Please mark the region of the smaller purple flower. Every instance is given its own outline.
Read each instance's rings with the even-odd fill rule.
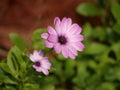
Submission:
[[[49,70],[50,69],[51,65],[51,64],[46,56],[45,58],[44,55],[44,54],[42,50],[39,51],[41,52],[39,52],[35,50],[34,51],[32,55],[31,53],[29,57],[31,61],[35,63],[33,66],[34,69],[38,72],[42,72],[46,75],[50,74],[49,73],[48,69]]]

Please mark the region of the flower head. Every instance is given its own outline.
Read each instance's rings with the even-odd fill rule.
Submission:
[[[29,57],[31,61],[35,63],[33,66],[34,69],[38,72],[42,72],[46,75],[50,74],[49,73],[48,70],[50,69],[51,65],[51,64],[48,59],[47,57],[43,57],[43,55],[44,55],[42,50],[39,52],[35,50],[32,55],[31,53]]]
[[[48,33],[44,33],[40,36],[45,39],[46,39],[45,43],[46,47],[50,48],[54,48],[55,52],[58,53],[62,53],[62,55],[66,58],[71,57],[69,58],[75,59],[75,58],[78,54],[77,50],[79,51],[83,51],[84,47],[84,46],[81,41],[83,40],[83,36],[80,34],[82,30],[82,28],[77,24],[76,23],[72,24],[72,22],[71,18],[68,18],[64,17],[60,22],[60,20],[57,16],[54,21],[55,28],[53,28],[50,26],[48,26],[47,31],[48,29]]]

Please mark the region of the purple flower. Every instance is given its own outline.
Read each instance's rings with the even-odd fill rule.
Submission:
[[[32,55],[31,53],[29,57],[31,61],[35,63],[33,66],[34,69],[38,72],[42,72],[46,75],[50,74],[49,73],[48,70],[50,69],[51,65],[51,64],[48,59],[47,57],[43,57],[43,51],[42,50],[39,52],[35,50],[34,51]]]
[[[44,33],[40,36],[45,39],[46,39],[45,44],[48,48],[54,48],[54,49],[57,54],[62,53],[62,55],[66,58],[71,57],[69,58],[75,59],[75,58],[78,54],[77,50],[79,51],[83,51],[84,47],[83,43],[81,41],[84,39],[82,35],[80,34],[82,30],[82,28],[77,24],[76,23],[72,24],[72,22],[71,18],[68,18],[64,17],[61,22],[60,20],[57,16],[54,21],[55,28],[53,28],[50,26],[48,26],[47,31],[48,29],[48,33]]]

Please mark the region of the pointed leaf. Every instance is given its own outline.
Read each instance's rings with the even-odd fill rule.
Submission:
[[[120,22],[120,4],[115,1],[112,1],[111,4],[111,11],[113,15],[116,20],[116,21]]]
[[[10,36],[10,38],[13,44],[17,46],[22,50],[25,50],[26,46],[26,44],[22,37],[17,34],[13,33],[11,33]]]
[[[82,15],[87,16],[98,16],[100,13],[99,9],[98,9],[93,5],[90,3],[82,3],[84,4],[80,4],[77,8],[77,12]]]

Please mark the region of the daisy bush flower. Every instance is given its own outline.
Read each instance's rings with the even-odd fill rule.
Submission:
[[[45,43],[46,47],[50,48],[54,48],[54,49],[57,54],[62,53],[62,55],[66,58],[71,57],[69,58],[75,59],[75,58],[78,54],[77,50],[79,51],[83,51],[84,47],[83,43],[81,41],[83,40],[83,36],[80,34],[82,30],[82,28],[77,24],[76,23],[72,24],[72,22],[71,18],[68,18],[64,17],[60,22],[60,20],[57,16],[54,20],[54,24],[55,26],[54,28],[50,26],[48,26],[47,31],[49,32],[45,33],[44,33],[40,36],[45,39],[46,39]]]
[[[32,55],[31,53],[29,57],[31,61],[35,63],[33,66],[34,69],[38,72],[42,72],[46,75],[50,74],[49,73],[48,69],[49,70],[51,66],[51,64],[48,59],[48,58],[43,56],[44,54],[42,50],[39,52],[35,50],[34,51]]]

